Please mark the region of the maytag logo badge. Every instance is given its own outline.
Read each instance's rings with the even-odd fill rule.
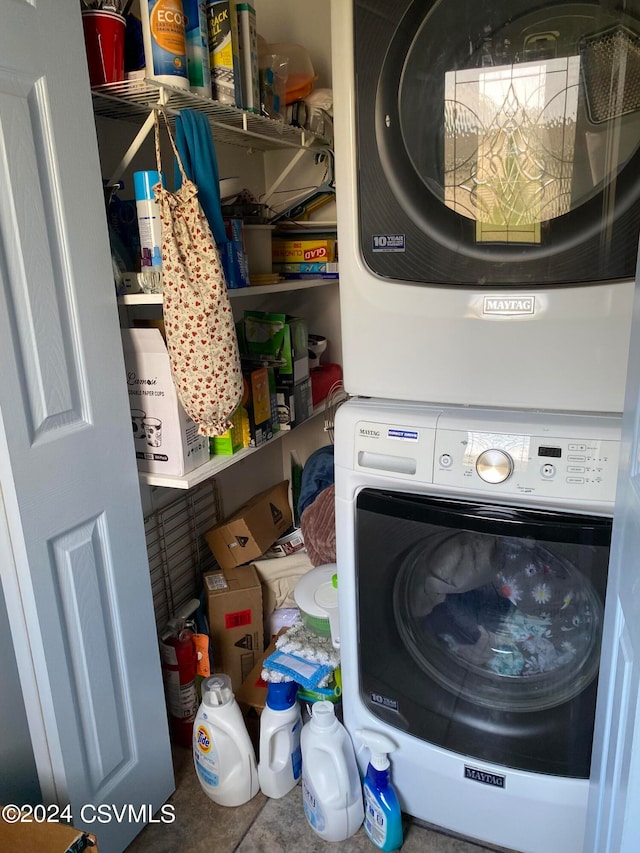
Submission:
[[[381,434],[379,429],[375,429],[367,428],[360,427],[359,432],[360,436],[374,438],[380,438]]]
[[[464,768],[464,774],[465,778],[485,784],[504,789],[506,786],[506,776],[485,771],[465,765]]]
[[[483,304],[483,313],[486,315],[530,315],[535,313],[535,296],[531,295],[530,296],[512,297],[507,297],[485,296]]]

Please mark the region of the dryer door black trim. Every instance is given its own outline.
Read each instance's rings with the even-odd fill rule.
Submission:
[[[531,0],[487,3],[464,0],[411,1],[368,0],[354,3],[356,109],[360,250],[370,270],[388,279],[447,285],[548,286],[630,278],[634,275],[640,219],[640,112],[636,90],[640,75],[640,0],[626,2],[624,13],[608,5],[571,0],[541,5]],[[627,80],[617,92],[618,107],[608,94],[624,76],[619,60],[625,65]],[[483,68],[486,43],[491,65]],[[487,104],[490,96],[495,102],[492,115]]]

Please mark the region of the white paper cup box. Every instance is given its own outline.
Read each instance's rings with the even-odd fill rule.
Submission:
[[[168,353],[161,332],[156,328],[121,329],[136,457],[139,470],[145,472],[181,476],[209,460],[209,442],[207,437],[198,434],[198,427],[186,413],[179,400],[172,378]]]

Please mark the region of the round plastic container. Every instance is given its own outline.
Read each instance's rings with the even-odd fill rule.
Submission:
[[[333,563],[311,569],[300,578],[294,590],[294,597],[296,604],[300,610],[303,623],[308,629],[320,635],[331,636],[334,647],[339,648],[340,636],[338,612],[337,565]]]
[[[311,93],[317,76],[307,50],[300,45],[288,43],[274,43],[267,46],[268,52],[288,58],[287,68],[288,72],[285,94],[285,101],[287,105],[304,98]]]

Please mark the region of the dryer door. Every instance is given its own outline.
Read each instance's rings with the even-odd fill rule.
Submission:
[[[640,212],[640,0],[630,0],[621,6],[583,2],[539,3],[532,0],[498,0],[489,4],[456,0],[370,0],[354,3],[359,218],[361,253],[370,269],[385,278],[441,284],[544,285],[634,277]]]
[[[361,697],[373,714],[392,725],[446,749],[510,767],[565,776],[588,778],[611,522],[601,518],[507,508],[368,490],[358,495],[356,573]]]

